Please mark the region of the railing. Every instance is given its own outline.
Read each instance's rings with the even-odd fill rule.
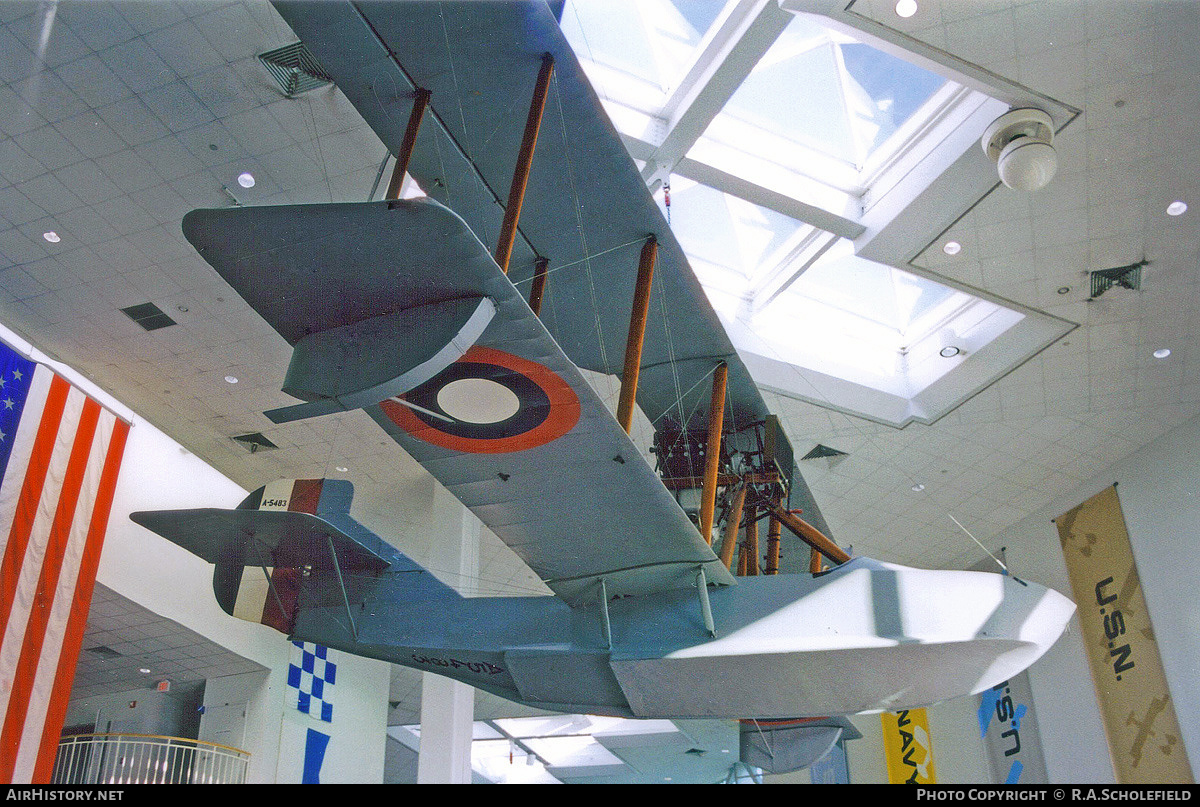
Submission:
[[[244,784],[250,753],[238,749],[190,739],[149,735],[123,734],[87,734],[65,737],[60,741],[51,784],[64,785],[116,784]]]

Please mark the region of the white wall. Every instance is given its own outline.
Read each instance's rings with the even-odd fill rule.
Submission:
[[[247,776],[252,783],[299,782],[299,769],[286,742],[290,727],[300,730],[308,724],[331,737],[321,770],[323,782],[382,782],[390,665],[337,653],[338,669],[334,721],[323,724],[297,712],[290,703],[286,676],[292,648],[285,636],[267,627],[234,619],[221,611],[212,592],[212,565],[131,522],[129,513],[139,510],[236,506],[247,493],[146,422],[135,418],[121,471],[107,535],[97,575],[98,582],[142,606],[184,626],[268,669],[268,673],[213,680],[205,697],[206,706],[243,701],[247,706],[243,748],[253,753]]]
[[[1010,565],[1038,570],[1038,581],[1069,595],[1071,591],[1055,525],[1051,521],[1115,482],[1135,559],[1193,773],[1200,762],[1200,701],[1196,675],[1200,668],[1200,604],[1194,594],[1199,577],[1194,564],[1200,544],[1200,418],[1195,418],[1094,477],[1088,484],[1061,493],[1049,506],[1005,532],[994,543],[1008,547]],[[1071,630],[1030,673],[1050,778],[1058,782],[1112,782],[1114,777],[1077,620],[1073,620]]]
[[[1054,519],[1115,482],[1174,703],[1193,773],[1200,760],[1200,602],[1195,595],[1198,577],[1195,562],[1200,550],[1200,418],[1196,418],[1105,470],[1084,485],[1059,492],[1050,504],[990,541],[993,552],[1003,547],[1012,573],[1073,596]],[[1053,783],[1113,783],[1115,779],[1077,617],[1053,648],[1030,668],[1029,675],[1049,780]],[[929,707],[928,718],[939,784],[989,783],[991,776],[976,725],[977,697],[965,697]],[[887,783],[879,716],[865,715],[852,719],[864,736],[846,744],[853,783]],[[807,781],[806,777],[791,776],[782,781]]]

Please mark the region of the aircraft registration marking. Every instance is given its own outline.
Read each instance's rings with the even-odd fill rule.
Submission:
[[[447,659],[435,657],[430,657],[414,653],[412,657],[413,661],[419,664],[460,669],[465,669],[471,672],[479,674],[496,675],[504,672],[503,667],[486,662],[468,662],[455,659]]]

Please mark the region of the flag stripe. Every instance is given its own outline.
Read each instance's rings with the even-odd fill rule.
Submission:
[[[46,638],[53,602],[66,551],[70,528],[73,521],[99,415],[99,405],[90,399],[83,399],[78,427],[70,438],[71,448],[61,469],[61,482],[57,489],[59,495],[53,505],[53,513],[40,548],[41,562],[36,586],[21,592],[28,600],[28,616],[7,711],[0,736],[0,780],[11,781],[19,745],[24,728],[43,644]],[[38,514],[50,513],[49,494],[55,489],[47,489]],[[60,445],[66,441],[67,423],[60,431]]]
[[[0,635],[6,633],[16,594],[18,582],[39,500],[57,438],[58,427],[65,407],[69,385],[56,375],[51,382],[51,387],[28,464],[20,496],[16,503],[13,521],[0,570]]]
[[[61,481],[69,455],[84,398],[56,376],[51,381],[45,412],[49,415],[39,426],[19,498],[15,501],[9,542],[6,548],[6,564],[11,556],[12,562],[4,575],[4,584],[11,587],[11,594],[6,590],[7,613],[0,639],[0,667],[3,671],[6,685],[0,692],[0,729],[6,721],[12,702],[12,693],[17,684],[15,677],[43,557],[49,535],[49,528],[58,499]],[[0,733],[0,759],[6,759],[7,749]],[[64,393],[61,406],[57,402],[59,390]],[[56,431],[45,428],[48,422]],[[18,545],[21,549],[18,555],[15,550]]]
[[[96,575],[116,488],[117,479],[130,427],[124,420],[115,419],[93,508],[76,585],[71,601],[70,615],[54,680],[53,697],[48,707],[36,762],[31,780],[36,783],[50,783],[62,726],[65,720],[71,689],[89,613]]]
[[[74,489],[75,503],[66,504],[60,499],[59,514],[61,521],[56,526],[62,551],[54,551],[58,561],[57,581],[52,581],[44,575],[42,594],[46,599],[45,612],[47,616],[42,639],[27,667],[31,672],[31,687],[20,737],[14,779],[25,782],[32,774],[48,711],[71,608],[72,594],[76,589],[87,533],[104,464],[104,455],[111,435],[114,416],[102,410],[97,403],[89,400],[88,405],[96,410],[94,416],[85,410],[84,424],[95,421],[90,431],[82,428],[75,441],[81,460],[77,483],[74,475],[68,477],[67,487]]]
[[[20,356],[5,345],[0,345],[0,780],[16,783],[49,783],[78,660],[121,462],[131,426],[48,368]]]

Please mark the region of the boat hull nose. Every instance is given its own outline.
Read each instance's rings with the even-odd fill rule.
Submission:
[[[1071,600],[1056,591],[1008,576],[989,573],[921,570],[874,562],[854,565],[808,582],[797,581],[789,597],[783,596],[787,581],[755,583],[752,577],[721,593],[729,599],[713,609],[727,618],[719,620],[716,637],[659,656],[613,653],[610,664],[636,715],[666,717],[811,717],[914,708],[989,689],[1029,667],[1058,640],[1076,608]],[[755,586],[762,587],[762,596],[755,600]]]
[[[984,630],[991,634],[1006,634],[1020,641],[1023,647],[1000,655],[979,685],[970,690],[972,695],[1007,680],[1026,669],[1047,652],[1063,634],[1076,609],[1074,602],[1057,591],[1007,575],[1004,579],[1005,595],[1002,606]]]

